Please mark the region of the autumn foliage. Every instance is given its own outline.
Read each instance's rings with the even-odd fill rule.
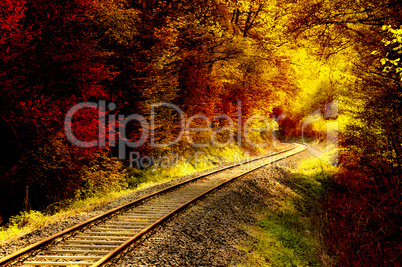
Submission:
[[[150,121],[152,103],[173,103],[182,109],[187,119],[201,113],[212,120],[211,130],[229,126],[230,122],[212,118],[221,113],[233,118],[233,128],[242,128],[249,117],[258,114],[270,119],[271,129],[252,133],[249,137],[256,142],[273,141],[272,135],[285,139],[300,135],[325,141],[328,124],[340,122],[341,171],[329,196],[329,235],[334,253],[339,256],[339,265],[393,265],[400,260],[400,217],[402,132],[401,109],[401,4],[397,1],[351,1],[347,0],[297,1],[196,0],[192,1],[146,0],[133,1],[91,0],[49,1],[4,0],[0,4],[0,130],[2,135],[0,154],[0,214],[4,219],[26,208],[22,203],[28,185],[30,208],[42,210],[73,198],[83,198],[129,186],[125,169],[129,162],[117,160],[118,147],[110,145],[114,141],[107,139],[104,147],[80,148],[67,140],[64,127],[65,116],[71,107],[83,101],[115,103],[115,109],[104,111],[104,116],[138,114]],[[76,113],[72,121],[72,131],[80,141],[98,140],[100,128],[98,110],[87,108]],[[156,143],[174,140],[180,130],[178,115],[166,109],[159,109],[155,122]],[[148,141],[136,150],[151,155],[190,154],[197,150],[184,140],[171,147],[156,148]],[[137,141],[142,132],[138,123],[129,123],[125,129],[127,140]],[[248,145],[244,136],[234,135],[234,144],[243,144],[242,148],[256,153],[260,150]],[[326,107],[336,99],[339,103],[339,115],[328,116]],[[210,141],[210,131],[191,135],[198,142]],[[304,128],[303,124],[311,114],[321,114],[319,118]],[[218,137],[221,144],[228,140],[230,132],[221,132]],[[205,120],[193,120],[192,127],[205,127]],[[113,132],[116,139],[120,138],[119,124],[116,120]],[[261,121],[255,120],[252,127],[261,127]]]

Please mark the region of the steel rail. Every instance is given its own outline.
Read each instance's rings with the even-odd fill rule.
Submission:
[[[296,143],[293,148],[288,149],[268,155],[266,155],[215,170],[174,185],[139,198],[131,202],[115,208],[81,223],[57,233],[51,236],[24,248],[5,257],[0,260],[0,265],[9,264],[16,261],[21,257],[50,244],[56,240],[68,234],[79,231],[81,229],[96,222],[114,215],[119,212],[132,208],[157,196],[165,194],[190,183],[223,171],[231,169],[242,165],[288,152],[296,148]],[[190,204],[214,190],[233,180],[262,167],[272,163],[272,161],[261,166],[245,172],[210,189],[198,196],[192,199],[168,214],[164,216],[149,226],[145,228],[102,258],[97,262],[90,266],[101,266],[108,261],[113,258],[137,240],[179,211],[183,209]],[[296,154],[301,152],[299,150]]]

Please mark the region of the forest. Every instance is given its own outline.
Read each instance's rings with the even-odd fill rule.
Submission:
[[[0,147],[0,222],[4,225],[11,216],[30,209],[48,212],[56,204],[138,185],[138,169],[149,166],[149,162],[130,167],[132,156],[149,155],[148,159],[173,155],[189,158],[197,151],[206,151],[215,155],[238,149],[257,155],[274,147],[277,139],[284,141],[296,138],[325,141],[329,131],[337,134],[337,146],[329,147],[339,158],[335,163],[339,168],[327,197],[328,213],[327,238],[332,241],[329,249],[339,257],[339,266],[396,266],[401,262],[402,188],[402,120],[400,112],[402,105],[402,4],[396,0],[313,0],[135,0],[75,0],[63,1],[41,0],[3,0],[0,4]]]

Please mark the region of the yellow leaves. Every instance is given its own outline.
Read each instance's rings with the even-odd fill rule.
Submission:
[[[125,183],[124,172],[122,172],[123,167],[123,163],[110,155],[110,153],[106,150],[100,151],[91,158],[90,163],[82,168],[79,174],[83,186],[76,192],[76,197],[86,197],[95,195],[95,193],[100,192],[109,192],[115,189],[124,187]]]
[[[400,65],[399,64],[400,58],[398,58],[394,60],[390,60],[390,63],[396,66]]]
[[[115,1],[101,0],[95,2],[89,15],[93,23],[95,23],[100,32],[99,32],[104,38],[109,40],[109,42],[113,42],[120,45],[129,45],[133,43],[134,38],[137,33],[136,24],[138,23],[139,19],[138,20],[139,11],[135,9],[131,8],[128,9],[123,7],[121,3],[116,3]]]
[[[384,25],[382,28],[383,31],[387,31],[389,33],[388,37],[383,39],[382,41],[385,47],[390,47],[388,51],[384,57],[380,59],[380,63],[384,66],[383,72],[388,73],[394,72],[401,77],[402,82],[402,69],[400,66],[400,62],[401,58],[397,55],[402,54],[402,28],[397,29],[393,29],[390,25]],[[380,53],[376,53],[376,55],[380,55]]]

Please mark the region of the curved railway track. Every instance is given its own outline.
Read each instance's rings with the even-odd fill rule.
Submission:
[[[0,266],[104,266],[110,261],[167,219],[197,200],[214,190],[233,180],[269,164],[304,151],[306,147],[301,144],[294,144],[293,148],[220,169],[194,178],[143,197],[88,220],[20,250],[1,259]]]

